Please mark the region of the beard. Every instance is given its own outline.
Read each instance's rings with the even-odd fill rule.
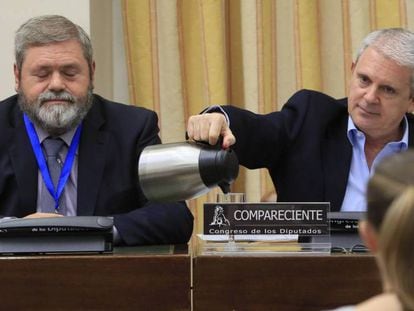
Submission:
[[[20,89],[18,92],[18,103],[21,109],[35,124],[43,129],[53,136],[59,136],[73,129],[79,125],[90,109],[92,105],[92,87],[89,87],[86,95],[81,97],[75,97],[67,91],[55,92],[49,91],[49,90],[42,93],[33,101],[29,101],[25,95]],[[48,104],[49,100],[57,100],[64,101],[64,103],[54,104]]]

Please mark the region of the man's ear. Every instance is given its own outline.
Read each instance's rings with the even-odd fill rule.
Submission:
[[[352,62],[351,67],[351,72],[353,72],[356,66],[356,63],[354,62]]]
[[[92,87],[93,88],[94,88],[95,76],[95,68],[96,66],[95,61],[92,61],[91,68],[90,67],[91,73],[90,71],[90,76]]]
[[[408,109],[407,113],[414,113],[414,95],[411,95],[410,100],[411,101]]]
[[[372,253],[376,253],[378,249],[378,238],[377,233],[375,229],[369,222],[365,220],[361,220],[359,223],[359,234],[364,243],[364,245],[368,247],[371,251]]]
[[[18,69],[16,64],[14,64],[14,69],[15,85],[15,89],[17,93],[20,87],[20,73]]]

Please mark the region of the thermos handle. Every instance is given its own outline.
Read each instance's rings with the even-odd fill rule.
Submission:
[[[205,146],[209,146],[213,147],[218,150],[222,148],[221,147],[223,143],[223,136],[220,135],[216,144],[215,145],[211,145],[206,141],[198,140],[194,140],[195,143],[200,144]],[[185,136],[186,141],[189,141],[189,137],[187,132],[186,131]]]

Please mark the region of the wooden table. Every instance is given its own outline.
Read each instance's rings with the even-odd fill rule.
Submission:
[[[65,255],[10,257],[0,257],[0,304],[2,310],[173,310],[190,310],[191,306],[190,283],[190,257],[186,247],[162,246],[143,247],[116,249],[113,254],[103,255]]]
[[[245,256],[199,256],[194,259],[194,310],[279,310],[283,311],[304,310],[324,310],[344,305],[357,303],[380,292],[381,288],[379,273],[372,255],[363,255],[347,254],[345,255],[302,256],[257,256],[253,257]]]
[[[191,275],[193,276],[193,300],[194,310],[323,310],[347,304],[357,303],[381,291],[380,280],[374,257],[367,255],[277,256],[197,256],[192,259],[193,269],[191,274],[191,259],[186,247],[162,246],[115,249],[114,254],[102,255],[68,255],[9,257],[0,257],[0,286],[1,308],[7,310],[191,310]]]

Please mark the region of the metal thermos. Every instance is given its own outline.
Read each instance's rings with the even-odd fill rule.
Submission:
[[[207,144],[198,142],[187,141],[179,143],[162,144],[147,146],[140,155],[138,167],[139,183],[147,199],[151,201],[175,201],[191,199],[206,193],[214,187],[219,186],[226,194],[230,189],[230,184],[234,181],[238,174],[239,166],[237,157],[234,151],[230,149],[224,150],[217,146],[211,146]]]

